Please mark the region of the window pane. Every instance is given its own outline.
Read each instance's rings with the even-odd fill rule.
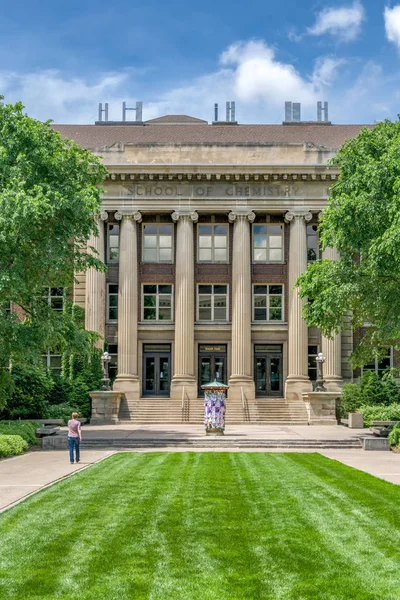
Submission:
[[[118,260],[119,256],[119,252],[118,248],[114,248],[110,247],[109,254],[110,260]]]
[[[155,249],[145,249],[144,252],[144,260],[148,262],[156,262],[157,260],[157,250]]]
[[[217,294],[226,294],[227,292],[227,286],[225,285],[214,285],[214,293]]]
[[[109,243],[111,248],[117,248],[118,246],[119,239],[118,236],[111,235],[109,239]]]
[[[214,228],[214,234],[218,236],[220,235],[223,236],[227,236],[227,225],[215,225]]]
[[[159,298],[159,307],[171,307],[171,296],[169,295],[160,295]]]
[[[199,246],[202,248],[211,248],[212,246],[212,240],[211,236],[200,236],[199,239]]]
[[[269,225],[268,227],[268,231],[271,236],[274,235],[282,235],[282,231],[283,227],[282,225]]]
[[[226,320],[226,308],[224,307],[216,307],[214,310],[214,319],[217,320]]]
[[[254,294],[266,294],[267,292],[267,286],[265,285],[254,285]]]
[[[109,298],[109,306],[112,307],[117,307],[118,305],[118,296],[116,295],[110,295]]]
[[[147,248],[156,248],[157,246],[157,236],[152,236],[146,235],[144,239],[144,246]]]
[[[145,235],[150,234],[157,234],[157,226],[155,225],[145,224],[144,227],[144,233]]]
[[[275,307],[274,309],[270,309],[269,315],[269,319],[272,321],[278,320],[282,320],[282,313],[281,309],[277,309]]]
[[[62,297],[64,293],[63,288],[51,288],[50,296],[60,296]]]
[[[118,285],[109,285],[109,293],[112,294],[118,293]]]
[[[108,352],[111,354],[117,354],[118,350],[118,345],[116,344],[109,344],[108,347]]]
[[[170,294],[172,293],[172,286],[170,285],[159,285],[159,293]]]
[[[61,356],[50,355],[50,367],[52,368],[61,369]]]
[[[269,288],[269,293],[272,294],[282,294],[282,290],[283,286],[281,285],[270,285]]]
[[[227,240],[226,236],[215,236],[214,239],[214,247],[217,248],[226,248],[227,244]]]
[[[205,295],[199,297],[199,308],[206,308],[211,307],[211,295]]]
[[[160,306],[159,313],[159,320],[171,320],[171,308],[163,307],[162,309]]]
[[[269,300],[271,309],[272,308],[280,308],[282,305],[282,298],[279,296],[270,296]]]
[[[167,235],[172,236],[173,229],[173,225],[160,225],[159,228],[159,233],[163,235]]]
[[[307,251],[307,258],[308,262],[313,262],[317,260],[317,254],[315,250],[311,248],[310,247]]]
[[[210,285],[199,285],[199,294],[211,294],[212,292],[212,286]]]
[[[253,232],[254,230],[254,235],[260,234],[264,234],[265,235],[267,231],[267,226],[265,225],[254,225],[253,228],[254,226]]]
[[[119,231],[119,225],[117,224],[110,224],[109,227],[109,231],[111,236],[115,236],[117,240],[118,239]]]
[[[63,309],[63,298],[52,298],[51,301],[51,306],[53,310],[58,311],[62,311]]]
[[[254,320],[257,321],[261,320],[264,321],[266,320],[266,309],[258,308],[256,308],[254,312]]]
[[[257,307],[266,307],[267,303],[266,302],[266,296],[255,296],[254,299],[254,306]]]
[[[170,249],[162,248],[164,249],[160,249],[160,261],[171,261],[172,256],[172,252],[171,249]]]
[[[270,248],[281,248],[282,244],[282,238],[277,236],[270,236],[269,239],[269,244]]]
[[[155,307],[156,305],[156,296],[149,295],[145,295],[144,298],[144,307]]]
[[[266,262],[267,256],[267,250],[263,250],[257,249],[254,252],[254,260],[258,262]]]
[[[151,308],[149,307],[145,307],[143,312],[144,320],[156,320],[156,309],[155,307]]]
[[[225,249],[215,249],[214,252],[214,260],[222,262],[227,260],[227,250]]]
[[[199,320],[211,320],[211,308],[204,307],[199,307]]]
[[[210,225],[199,225],[199,235],[201,236],[208,235],[212,235],[212,226]]]
[[[209,249],[199,249],[199,260],[202,261],[211,261],[212,259],[212,252],[211,248]]]
[[[271,249],[269,252],[269,260],[273,262],[282,260],[282,250],[278,249]]]
[[[254,236],[254,247],[257,248],[266,248],[267,244],[267,240],[266,236],[262,236],[256,235],[258,236]]]
[[[157,286],[152,284],[147,284],[143,286],[144,293],[148,293],[155,294],[157,293]]]
[[[171,236],[160,236],[159,239],[160,248],[171,248],[172,246],[172,240]]]
[[[225,295],[223,296],[214,296],[214,307],[226,307],[226,297]]]
[[[109,319],[112,320],[117,320],[118,316],[118,308],[114,307],[110,307],[109,310]]]

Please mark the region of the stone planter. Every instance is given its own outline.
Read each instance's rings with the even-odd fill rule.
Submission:
[[[301,394],[305,403],[307,409],[309,425],[337,425],[336,412],[336,400],[339,396],[339,394],[335,392],[310,392]]]
[[[119,410],[121,401],[123,394],[122,392],[114,391],[94,391],[88,393],[92,399],[92,412],[90,421],[92,425],[95,424],[114,424],[119,422]]]

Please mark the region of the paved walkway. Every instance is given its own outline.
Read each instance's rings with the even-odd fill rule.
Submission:
[[[81,463],[70,464],[68,452],[52,451],[43,452],[37,451],[29,453],[16,457],[0,461],[0,512],[6,507],[61,478],[65,477],[77,471],[81,470],[103,458],[113,453],[109,451],[88,451],[84,453]]]

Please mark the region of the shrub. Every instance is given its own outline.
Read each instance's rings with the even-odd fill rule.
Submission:
[[[348,413],[351,412],[357,411],[362,404],[361,391],[359,384],[345,384],[342,390],[342,394],[340,400],[340,417],[347,417]]]
[[[19,435],[0,435],[0,457],[15,456],[23,453],[28,447],[28,443]]]
[[[14,390],[6,408],[6,415],[12,419],[19,418],[25,419],[46,418],[47,398],[52,386],[52,381],[47,377],[44,368],[32,366],[14,366],[12,370],[12,376],[14,383]]]
[[[400,402],[400,391],[395,379],[390,371],[385,372],[381,379],[376,373],[366,370],[356,384],[344,384],[340,401],[340,413],[343,418],[350,412],[358,411],[361,406],[390,406]]]
[[[46,399],[49,405],[57,405],[69,403],[70,396],[71,392],[71,384],[63,375],[57,376],[52,375],[51,380],[51,388]]]
[[[370,427],[372,421],[385,421],[389,420],[394,421],[400,421],[400,404],[393,403],[393,404],[386,406],[377,406],[365,405],[358,408],[358,411],[364,415],[364,426]]]
[[[22,437],[28,444],[32,445],[37,443],[36,433],[36,429],[39,427],[39,423],[33,422],[9,421],[0,421],[0,434],[11,435],[18,435]]]
[[[398,446],[400,445],[400,424],[397,424],[390,433],[389,436],[389,441],[391,445]]]
[[[61,404],[54,405],[47,407],[47,418],[52,419],[63,419],[66,423],[71,417],[72,413],[76,409],[72,407],[66,403]]]

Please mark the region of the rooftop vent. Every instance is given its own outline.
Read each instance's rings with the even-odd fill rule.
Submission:
[[[301,121],[301,104],[296,102],[286,101],[285,104],[285,120],[283,121],[283,125],[331,125],[331,123],[328,119],[328,102],[317,101],[317,121]],[[323,114],[324,119],[321,118]]]
[[[99,103],[98,114],[98,121],[95,122],[95,125],[143,125],[142,115],[143,107],[143,103],[140,101],[136,102],[136,107],[127,107],[127,103],[124,101],[122,104],[122,121],[109,121],[109,113],[108,111],[109,107],[108,103],[104,103],[104,109],[102,103]],[[126,116],[128,111],[136,111],[135,121],[127,121]],[[104,114],[104,120],[102,119]]]
[[[237,125],[238,123],[236,120],[236,108],[235,101],[230,101],[232,102],[226,101],[226,121],[219,121],[219,108],[217,103],[215,103],[214,108],[214,118],[213,125]]]

